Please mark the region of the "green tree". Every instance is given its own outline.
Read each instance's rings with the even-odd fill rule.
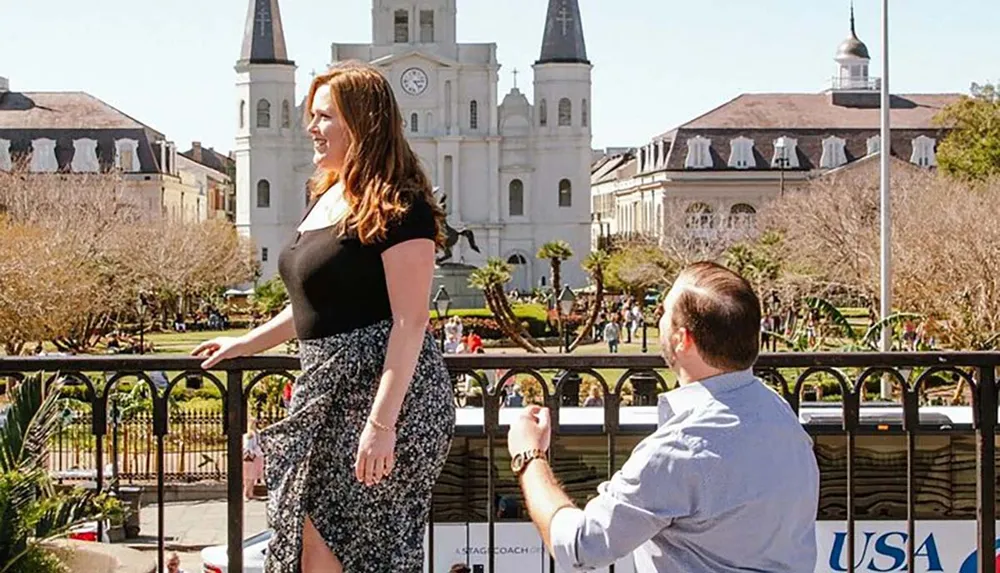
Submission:
[[[274,315],[281,311],[288,303],[288,295],[284,284],[279,276],[276,276],[271,279],[258,285],[254,290],[252,297],[252,302],[261,314],[269,317]]]
[[[551,283],[553,295],[553,300],[558,310],[558,300],[561,290],[561,267],[562,263],[575,255],[567,242],[559,240],[546,243],[541,246],[536,255],[538,259],[547,260],[549,261],[551,272]],[[561,312],[557,311],[560,340],[564,339],[564,320]]]
[[[498,258],[490,258],[485,266],[476,269],[469,275],[469,286],[482,290],[488,306],[502,332],[514,342],[529,352],[535,353],[544,352],[543,346],[534,339],[516,316],[507,298],[504,286],[512,279],[512,270],[509,264]]]
[[[1000,85],[973,83],[971,89],[971,95],[962,97],[957,101],[945,107],[938,115],[937,119],[940,124],[951,129],[939,146],[937,153],[938,165],[945,173],[963,179],[982,181],[1000,174]]]
[[[763,297],[781,276],[783,261],[781,250],[782,244],[782,237],[780,233],[770,229],[754,240],[740,242],[728,248],[723,257],[725,265],[731,270],[739,274],[749,281],[759,296]]]
[[[611,254],[604,270],[606,285],[609,289],[622,292],[638,298],[642,297],[648,289],[668,283],[670,278],[679,271],[680,265],[671,259],[659,248],[652,244],[635,243],[625,245]]]
[[[595,287],[594,303],[585,323],[578,333],[575,339],[570,345],[567,351],[572,352],[593,328],[602,307],[605,280],[604,275],[604,270],[607,266],[610,259],[608,253],[602,250],[590,252],[581,265],[589,273]]]
[[[64,536],[74,527],[88,521],[120,517],[121,507],[117,502],[103,495],[97,496],[83,490],[59,491],[54,486],[47,469],[47,448],[58,427],[61,408],[57,384],[46,395],[42,376],[35,376],[25,380],[13,389],[10,405],[6,412],[6,421],[0,429],[0,540],[0,573],[52,573],[65,570],[45,546],[46,542]]]

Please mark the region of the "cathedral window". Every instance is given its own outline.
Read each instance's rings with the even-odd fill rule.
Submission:
[[[415,113],[411,113],[410,120],[410,131],[413,133],[417,133],[419,130],[419,124],[418,126],[419,119],[418,114],[414,112]]]
[[[588,100],[584,98],[581,105],[581,124],[584,128],[588,126],[589,119]]]
[[[541,99],[539,105],[539,125],[543,127],[547,125],[547,102],[545,99]]]
[[[820,168],[835,168],[847,163],[845,151],[846,140],[834,136],[830,136],[823,140],[822,144],[823,150],[820,162]]]
[[[912,152],[910,161],[915,164],[922,167],[930,167],[936,165],[935,146],[935,139],[922,135],[915,138],[912,142]]]
[[[290,110],[290,105],[288,100],[284,100],[282,104],[282,128],[290,128],[290,119],[291,115]]]
[[[558,201],[559,207],[572,207],[572,187],[569,179],[563,179],[559,182]]]
[[[687,140],[688,151],[685,160],[685,168],[700,169],[713,167],[713,162],[710,149],[711,147],[711,141],[704,137],[698,135]]]
[[[509,212],[510,216],[524,216],[524,187],[523,182],[519,179],[513,179],[509,185]]]
[[[258,100],[257,109],[256,128],[269,128],[271,123],[270,114],[270,103],[265,99]]]
[[[394,39],[395,43],[409,43],[409,23],[408,12],[405,10],[396,10],[394,14]]]
[[[265,179],[261,179],[257,185],[257,208],[269,208],[271,203],[270,194],[270,185],[269,181]]]
[[[731,151],[728,166],[739,169],[746,169],[755,165],[755,161],[753,155],[753,140],[745,137],[740,136],[730,141]]]
[[[478,104],[476,100],[472,100],[470,103],[470,129],[474,130],[478,130]]]
[[[572,122],[572,106],[571,101],[567,98],[561,98],[558,105],[558,124],[560,127],[571,126]]]
[[[434,10],[421,10],[419,15],[420,31],[420,43],[434,43]]]
[[[245,126],[246,110],[246,100],[241,100],[239,108],[239,126],[242,130]]]

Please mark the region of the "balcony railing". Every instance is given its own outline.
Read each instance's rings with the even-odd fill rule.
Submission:
[[[914,536],[916,519],[927,519],[928,512],[916,506],[926,503],[928,480],[918,479],[917,437],[928,432],[960,437],[973,445],[975,469],[964,469],[966,476],[974,475],[974,500],[962,505],[956,501],[948,511],[976,517],[979,571],[994,571],[996,532],[996,441],[999,386],[994,373],[1000,365],[1000,353],[782,353],[762,355],[754,370],[783,396],[796,412],[823,417],[823,412],[832,412],[832,423],[805,426],[817,438],[843,440],[846,466],[838,466],[844,474],[821,483],[820,514],[842,516],[846,522],[846,569],[855,571],[856,521],[882,511],[865,507],[869,497],[893,497],[892,480],[872,479],[856,441],[875,435],[905,439],[905,493],[896,502],[907,523],[906,570],[913,571],[919,549]],[[579,379],[564,374],[574,373],[596,382],[603,393],[603,411],[599,419],[600,433],[606,440],[607,478],[624,462],[621,447],[637,430],[625,431],[623,421],[633,411],[644,411],[646,420],[655,421],[656,394],[666,388],[663,360],[655,355],[450,355],[445,358],[453,377],[468,376],[482,387],[481,406],[470,406],[461,384],[455,383],[461,418],[482,420],[463,433],[486,441],[486,496],[482,503],[488,528],[487,571],[495,572],[497,464],[508,414],[503,414],[506,394],[519,376],[539,381],[540,402],[551,408],[555,433],[551,447],[558,475],[560,444],[570,439],[568,426],[581,413]],[[224,400],[222,422],[226,448],[229,572],[243,572],[242,436],[247,426],[248,400],[256,386],[269,376],[291,378],[299,365],[295,356],[260,356],[229,361],[216,371],[202,372],[197,359],[182,357],[81,356],[77,357],[0,357],[0,379],[17,380],[33,373],[56,373],[83,386],[90,405],[96,468],[104,468],[104,443],[109,421],[109,397],[124,379],[136,380],[152,389],[152,430],[156,441],[158,526],[158,564],[164,570],[164,441],[171,432],[168,398],[181,382],[193,376],[218,388]],[[970,425],[961,427],[922,417],[921,396],[935,378],[963,379],[971,390]],[[897,391],[896,420],[872,422],[863,409],[865,388],[888,377]],[[803,394],[822,377],[840,391],[839,409],[819,409],[803,404]],[[435,511],[430,512],[428,570],[433,571]],[[162,388],[153,383],[151,372],[179,372]],[[956,497],[971,498],[972,483],[955,484]],[[96,488],[104,492],[108,484],[103,471],[96,471]],[[655,422],[639,428],[644,433],[655,427]],[[107,376],[103,384],[95,382],[101,376]],[[559,424],[561,412],[568,423]],[[867,491],[858,499],[859,487]]]
[[[844,77],[836,76],[832,78],[832,89],[837,90],[868,91],[879,91],[881,88],[881,79],[873,77]]]

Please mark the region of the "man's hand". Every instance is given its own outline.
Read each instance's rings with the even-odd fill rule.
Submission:
[[[511,424],[508,436],[508,448],[512,457],[518,453],[533,449],[548,451],[550,443],[551,431],[551,421],[549,409],[536,406],[531,406],[524,409],[523,413]]]

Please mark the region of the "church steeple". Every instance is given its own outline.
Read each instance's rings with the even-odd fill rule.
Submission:
[[[540,56],[536,64],[557,63],[582,63],[589,64],[587,57],[579,6],[577,0],[549,0],[544,33]]]
[[[250,0],[246,22],[240,59],[240,63],[265,64],[293,64],[288,58],[278,2],[278,0]]]

